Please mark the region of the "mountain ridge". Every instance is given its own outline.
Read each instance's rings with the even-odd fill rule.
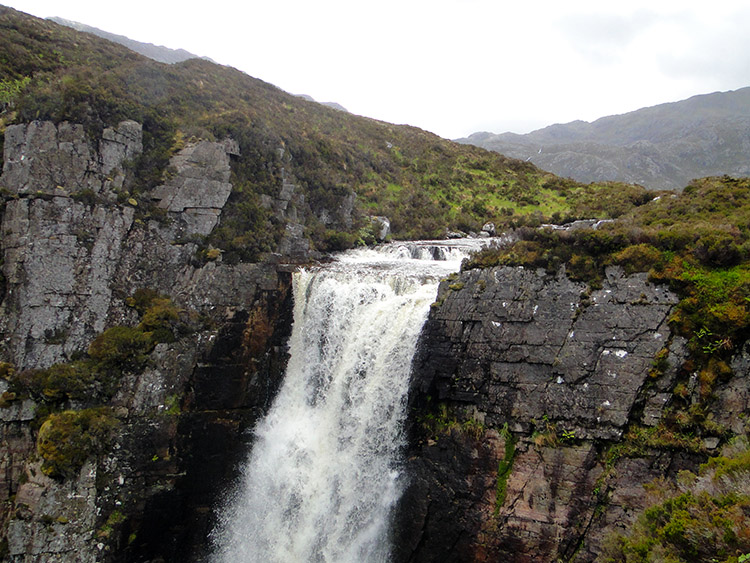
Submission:
[[[743,176],[750,174],[746,158],[750,143],[750,86],[738,90],[697,95],[687,99],[648,107],[618,115],[606,116],[590,122],[580,120],[562,124],[554,124],[527,134],[478,132],[455,141],[460,143],[471,144],[530,162],[555,174],[584,182],[609,180],[641,184],[654,189],[681,189],[693,178],[724,174]]]
[[[81,32],[90,33],[97,36],[122,45],[136,52],[154,60],[168,64],[173,64],[194,58],[199,58],[213,62],[209,57],[205,57],[194,54],[184,49],[173,49],[165,46],[142,42],[132,39],[126,36],[109,32],[83,23],[55,16],[53,17],[45,18],[55,23],[66,26]]]

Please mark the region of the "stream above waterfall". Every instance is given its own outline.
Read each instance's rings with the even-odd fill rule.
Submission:
[[[233,495],[223,510],[221,524],[214,535],[215,563],[280,562],[389,562],[392,511],[399,498],[405,482],[400,456],[404,445],[403,425],[411,364],[420,332],[435,296],[440,279],[459,269],[461,260],[487,240],[465,241],[425,241],[384,245],[374,249],[361,249],[340,254],[329,264],[296,272],[293,279],[294,301],[294,323],[289,345],[290,356],[285,378],[269,413],[254,429],[254,443]]]

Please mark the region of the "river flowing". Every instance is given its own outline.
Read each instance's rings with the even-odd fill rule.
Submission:
[[[294,324],[290,344],[290,359],[283,384],[267,416],[254,428],[255,441],[236,493],[226,507],[215,539],[215,563],[318,563],[388,562],[391,550],[389,538],[392,514],[404,485],[400,456],[404,444],[403,425],[411,364],[419,335],[441,278],[459,269],[461,258],[467,255],[466,243],[423,243],[386,245],[377,250],[360,250],[342,254],[333,264],[294,273]]]

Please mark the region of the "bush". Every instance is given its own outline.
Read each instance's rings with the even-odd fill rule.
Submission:
[[[19,374],[18,379],[31,393],[47,402],[56,402],[68,400],[85,400],[93,394],[91,388],[94,381],[94,375],[91,365],[85,361],[76,361],[70,363],[56,364],[44,370],[30,370]]]
[[[324,251],[340,251],[352,248],[356,245],[358,239],[358,235],[351,234],[346,232],[327,229],[322,241],[319,244],[320,249]]]
[[[101,454],[108,450],[118,422],[107,407],[76,411],[71,410],[49,415],[40,428],[37,440],[37,451],[42,459],[42,472],[51,477],[59,479],[75,478],[85,462],[89,457]]]
[[[173,326],[177,324],[179,320],[179,310],[168,297],[159,296],[152,299],[148,307],[145,311],[138,326],[138,329],[150,335],[151,340],[155,343],[160,342],[173,342],[175,338]]]
[[[729,232],[719,231],[713,231],[701,235],[699,239],[695,242],[693,249],[693,253],[700,262],[708,266],[723,267],[729,267],[738,264],[744,255],[738,243],[738,237]]]
[[[150,335],[137,328],[133,328],[122,326],[115,326],[105,331],[93,340],[88,350],[89,356],[104,367],[115,369],[119,371],[123,369],[134,369],[140,367],[145,361],[147,356],[153,348],[153,342]]]
[[[637,272],[647,272],[659,261],[662,255],[661,252],[649,244],[642,243],[627,247],[613,255],[613,263],[621,265],[624,269],[626,274],[631,274]]]
[[[633,526],[624,534],[615,534],[606,539],[601,560],[605,562],[689,561],[699,563],[727,562],[736,561],[736,554],[750,552],[750,497],[748,486],[750,467],[747,438],[743,437],[726,447],[722,455],[713,458],[701,467],[698,475],[686,471],[679,474],[677,485],[671,485],[661,479],[649,486],[652,505],[641,514]]]

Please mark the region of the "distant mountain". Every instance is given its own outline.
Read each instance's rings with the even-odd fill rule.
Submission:
[[[308,95],[304,94],[299,94],[298,97],[305,99],[305,100],[320,103],[323,105],[330,107],[337,110],[349,113],[347,109],[340,104],[336,102],[318,102],[312,97]]]
[[[750,176],[750,87],[734,91],[695,96],[683,101],[658,105],[623,114],[601,118],[591,123],[580,121],[554,125],[523,135],[511,133],[496,134],[485,132],[477,133],[456,141],[482,147],[516,158],[530,161],[542,169],[583,182],[614,180],[638,184],[655,189],[682,189],[691,179],[712,175]]]
[[[183,49],[173,49],[166,47],[137,41],[124,36],[111,33],[88,25],[58,17],[52,17],[48,20],[74,29],[78,31],[90,33],[97,36],[122,45],[140,54],[157,61],[169,64],[172,64],[195,58],[202,58],[206,60],[212,60],[206,57],[200,57]]]

